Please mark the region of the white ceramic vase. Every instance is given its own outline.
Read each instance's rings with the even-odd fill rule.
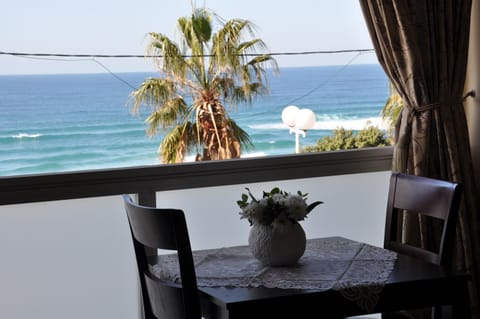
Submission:
[[[254,257],[258,259],[263,265],[270,266],[287,266],[295,264],[304,253],[306,245],[306,236],[304,231],[299,223],[289,223],[276,227],[259,224],[254,224],[250,230],[248,241],[250,249]]]

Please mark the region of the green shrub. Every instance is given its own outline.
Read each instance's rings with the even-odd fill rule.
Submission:
[[[347,130],[343,128],[334,129],[332,136],[326,136],[316,142],[318,143],[313,146],[306,146],[303,151],[306,152],[314,152],[361,148],[385,146],[389,145],[385,132],[375,126],[369,126],[355,134],[352,130]]]

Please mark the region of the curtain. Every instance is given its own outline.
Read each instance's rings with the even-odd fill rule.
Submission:
[[[469,272],[473,277],[469,288],[471,302],[472,318],[480,318],[479,299],[480,277],[480,236],[478,190],[475,184],[466,120],[463,105],[463,94],[466,71],[472,0],[359,0],[378,59],[390,80],[404,100],[404,106],[395,128],[395,140],[393,170],[462,183],[464,187],[456,239],[455,256],[451,266],[457,270]],[[437,227],[407,214],[402,225],[403,240],[428,247]]]

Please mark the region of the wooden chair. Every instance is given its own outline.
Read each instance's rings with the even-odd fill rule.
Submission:
[[[439,265],[448,266],[448,262],[453,256],[453,250],[455,238],[455,233],[458,217],[458,213],[462,191],[462,185],[457,183],[400,173],[392,173],[390,183],[387,203],[384,247],[393,251]],[[400,223],[404,213],[413,214],[419,214],[437,219],[443,223],[441,232],[439,245],[433,251],[410,245],[402,241]],[[432,314],[432,318],[448,318],[448,307],[434,307]],[[412,318],[407,312],[383,313],[382,318],[390,319],[397,318]]]
[[[145,319],[159,319],[163,318],[174,319],[201,319],[201,311],[194,265],[187,227],[183,211],[174,209],[164,209],[140,206],[134,203],[129,195],[123,195],[124,202],[133,240],[141,285]],[[158,262],[157,249],[173,250],[177,252],[179,261],[181,284],[175,284],[163,281],[150,272],[150,267]]]
[[[458,214],[462,192],[462,185],[456,183],[423,177],[399,173],[392,173],[387,204],[387,212],[384,244],[385,248],[429,262],[447,267],[453,256],[453,251],[455,240],[455,234],[458,218]],[[402,242],[400,224],[402,217],[406,213],[410,214],[414,213],[438,220],[442,223],[439,245],[432,250],[429,250]],[[432,318],[448,318],[448,307],[435,307],[432,312]],[[403,318],[401,313],[383,314],[382,318]],[[411,318],[406,314],[404,318]]]
[[[399,173],[392,173],[387,205],[387,212],[384,245],[385,248],[407,255],[415,257],[431,263],[447,266],[449,261],[453,256],[453,250],[455,238],[455,233],[462,190],[462,186],[456,183],[423,177]],[[405,211],[435,218],[443,221],[443,228],[441,234],[439,245],[435,251],[432,251],[413,246],[402,242],[401,238],[401,234],[398,230],[399,221]]]

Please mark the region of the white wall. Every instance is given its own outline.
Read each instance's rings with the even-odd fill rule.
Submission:
[[[472,9],[469,53],[465,91],[475,90],[476,94],[476,98],[468,98],[465,104],[465,108],[469,130],[470,140],[472,151],[473,166],[474,166],[477,182],[480,188],[480,0],[474,0],[472,3]]]
[[[139,318],[139,302],[133,250],[122,201],[120,196],[8,206],[0,206],[0,318],[17,319],[72,319]],[[329,236],[343,236],[379,245],[383,242],[384,217],[388,187],[389,172],[380,172],[247,185],[238,185],[158,193],[158,206],[181,208],[186,212],[192,245],[194,249],[246,244],[249,229],[248,222],[239,219],[236,203],[245,187],[249,187],[256,194],[276,186],[291,192],[301,190],[308,193],[311,200],[321,200],[326,203],[316,208],[306,220],[302,222],[308,237]]]
[[[129,230],[120,196],[102,198],[73,200],[9,206],[0,206],[0,318],[11,319],[52,319],[69,318],[73,319],[88,318],[136,318],[138,314],[137,289],[137,278],[134,272],[135,262],[129,234]]]
[[[245,187],[249,187],[253,194],[261,197],[263,190],[270,191],[274,186],[290,192],[302,191],[309,194],[308,202],[319,200],[325,203],[314,209],[302,224],[308,238],[323,236],[343,236],[380,246],[383,244],[384,218],[390,172],[378,172],[380,173],[359,174],[264,183],[235,185],[165,192],[158,193],[157,200],[157,206],[170,208],[181,207],[186,215],[193,249],[213,248],[225,245],[243,245],[247,243],[248,232],[250,228],[247,221],[239,219],[239,209],[236,203],[242,193],[246,193]]]

